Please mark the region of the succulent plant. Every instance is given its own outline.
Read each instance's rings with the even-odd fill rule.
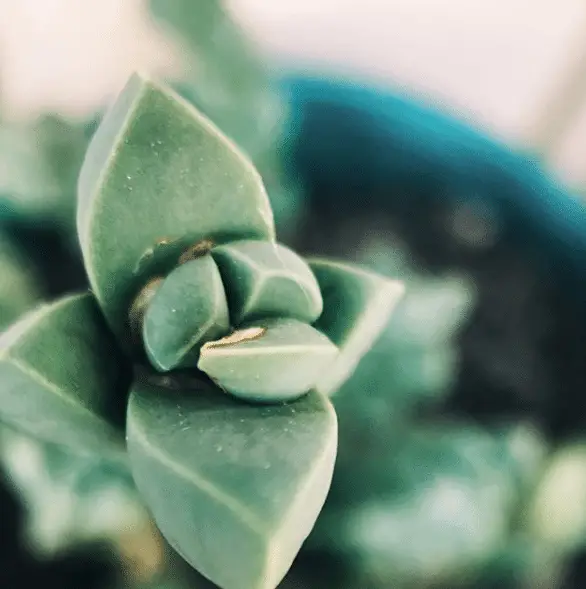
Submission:
[[[238,148],[206,118],[172,90],[135,74],[103,119],[87,151],[78,183],[77,230],[91,291],[68,295],[53,303],[38,306],[10,327],[0,339],[0,419],[46,441],[65,445],[82,454],[97,453],[131,469],[135,483],[165,538],[201,574],[225,589],[274,588],[281,581],[314,524],[330,487],[337,445],[337,419],[328,396],[340,387],[378,336],[403,292],[402,284],[354,265],[320,259],[306,261],[276,240],[271,208],[259,174]],[[125,425],[127,453],[120,433]]]

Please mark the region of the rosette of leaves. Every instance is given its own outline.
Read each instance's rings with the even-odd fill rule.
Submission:
[[[168,88],[135,74],[105,116],[88,149],[79,178],[77,229],[91,292],[70,295],[31,311],[5,332],[0,340],[1,367],[0,418],[47,441],[66,445],[80,453],[99,453],[123,464],[128,462],[138,489],[164,536],[180,555],[208,579],[225,589],[274,588],[286,573],[319,514],[330,486],[337,446],[337,417],[327,396],[338,389],[379,335],[404,289],[400,283],[352,265],[324,260],[306,261],[276,240],[271,208],[259,174],[239,149],[197,110]]]

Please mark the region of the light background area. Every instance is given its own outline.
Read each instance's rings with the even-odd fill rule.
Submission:
[[[582,0],[226,0],[231,10],[269,58],[279,64],[293,64],[317,70],[359,75],[420,96],[501,138],[521,146],[535,146],[542,124],[551,113],[550,102],[566,71],[582,50],[586,54],[586,2]],[[149,23],[142,0],[0,0],[0,80],[3,112],[23,116],[45,108],[82,115],[103,101],[105,96],[118,91],[131,70],[139,68],[167,75],[181,67],[177,46]],[[586,184],[586,104],[577,111],[569,130],[553,147],[550,162],[568,181]]]
[[[522,145],[534,145],[549,110],[549,104],[568,69],[583,49],[586,53],[586,2],[580,0],[229,0],[234,13],[269,55],[276,59],[295,63],[304,62],[314,68],[344,73],[357,73],[425,97],[429,101],[457,114],[500,138]],[[586,104],[571,130],[555,148],[551,163],[570,181],[586,181]]]

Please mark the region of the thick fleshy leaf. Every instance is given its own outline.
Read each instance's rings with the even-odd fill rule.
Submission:
[[[325,500],[331,481],[337,446],[337,422],[332,406],[326,398],[314,392],[294,402],[260,407],[238,401],[206,383],[193,383],[190,389],[164,389],[143,380],[136,384],[130,398],[127,421],[127,439],[134,478],[160,529],[172,546],[196,569],[223,589],[274,589],[288,570],[300,547],[312,528]]]
[[[81,172],[78,190],[78,230],[86,267],[92,288],[112,328],[127,343],[129,339],[127,317],[132,300],[151,277],[157,274],[165,274],[175,265],[180,254],[197,242],[207,238],[216,243],[245,238],[274,239],[274,223],[267,196],[259,175],[247,158],[210,122],[179,96],[143,77],[134,75],[102,122],[89,147]]]
[[[143,330],[144,345],[150,361],[157,370],[168,371],[182,363],[199,343],[226,335],[229,331],[230,325],[226,296],[219,271],[211,256],[207,255],[189,261],[177,267],[160,285],[153,296],[144,315]],[[193,364],[198,360],[194,357]]]
[[[122,446],[120,435],[108,421],[116,412],[116,406],[124,407],[123,391],[124,362],[92,296],[88,293],[68,297],[52,304],[45,305],[26,315],[0,337],[0,419],[32,435],[48,441],[66,445],[76,451],[119,452]]]
[[[318,390],[326,394],[333,394],[354,371],[360,360],[376,341],[388,323],[392,313],[404,292],[404,286],[400,281],[392,280],[350,264],[323,260],[311,260],[310,266],[316,277],[320,286],[324,302],[324,311],[316,323],[316,328],[323,332],[339,347],[340,351],[334,366],[324,373],[317,386]]]
[[[226,391],[245,400],[260,402],[286,401],[300,396],[312,389],[323,373],[329,370],[338,355],[338,349],[327,337],[309,325],[293,319],[260,320],[220,340],[206,343],[201,349],[198,367]]]
[[[269,317],[290,317],[312,324],[322,312],[323,303],[318,283],[307,263],[290,249],[280,244],[263,241],[246,240],[227,244],[213,249],[212,254],[220,270],[229,299],[230,310],[233,324],[238,325],[245,321]]]

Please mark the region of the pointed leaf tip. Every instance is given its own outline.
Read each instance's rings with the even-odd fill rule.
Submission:
[[[361,359],[373,345],[387,325],[393,312],[404,293],[405,288],[402,282],[390,279],[352,264],[317,259],[308,261],[319,283],[324,301],[324,311],[315,324],[316,328],[323,332],[339,347],[340,351],[334,364],[323,376],[316,387],[320,392],[330,395],[336,392],[353,372]]]
[[[135,73],[103,119],[89,146],[79,178],[77,226],[85,264],[92,288],[112,329],[128,344],[130,337],[127,315],[133,298],[155,273],[167,273],[186,249],[201,240],[210,239],[217,243],[237,239],[274,239],[274,224],[268,198],[259,174],[247,158],[207,119],[173,91]]]
[[[219,267],[229,298],[230,309],[233,323],[239,325],[246,321],[271,317],[292,318],[312,324],[319,316],[324,308],[318,283],[307,263],[288,247],[277,243],[255,240],[246,240],[226,244],[213,249],[211,253]]]
[[[136,384],[129,402],[127,431],[128,445],[134,478],[163,534],[174,548],[202,574],[223,589],[275,589],[290,567],[303,542],[311,530],[326,498],[331,481],[337,446],[337,420],[329,400],[314,392],[293,403],[265,406],[242,403],[205,384],[182,390],[161,389],[154,385],[141,382]]]

